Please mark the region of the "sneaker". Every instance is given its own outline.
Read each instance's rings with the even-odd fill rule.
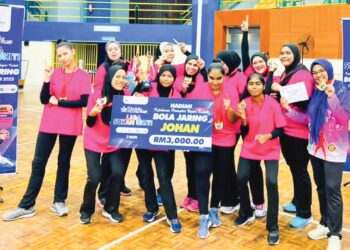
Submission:
[[[341,250],[342,248],[341,243],[341,239],[337,236],[333,235],[328,238],[328,243],[327,250]]]
[[[221,206],[220,208],[220,212],[224,214],[232,214],[237,211],[239,210],[240,206],[239,204],[235,206]]]
[[[255,219],[255,215],[253,214],[252,216],[248,217],[242,217],[240,216],[236,218],[235,223],[235,224],[239,226],[243,226],[250,222],[254,221]]]
[[[117,223],[119,223],[123,221],[123,217],[120,213],[115,211],[110,213],[103,209],[102,211],[102,215],[105,217],[110,219],[110,221]]]
[[[207,215],[200,215],[200,218],[199,229],[197,233],[197,236],[202,239],[204,239],[208,237],[209,235],[209,229],[211,226],[211,221],[209,216]]]
[[[36,212],[33,207],[26,209],[18,207],[11,211],[4,214],[2,218],[3,218],[4,221],[12,221],[17,219],[31,217],[35,215],[36,213]]]
[[[255,217],[257,218],[261,218],[266,216],[266,210],[264,208],[264,204],[258,204],[260,205],[256,205],[255,208]]]
[[[219,227],[221,225],[221,221],[220,221],[217,208],[210,208],[209,215],[209,217],[212,223],[211,227],[216,228],[214,227]]]
[[[163,204],[162,197],[160,193],[158,193],[156,199],[157,197],[157,202],[159,206],[162,206]]]
[[[191,204],[192,200],[191,198],[187,196],[187,198],[186,196],[180,206],[182,208],[188,209],[186,208]]]
[[[67,206],[66,206],[64,202],[56,202],[51,206],[51,210],[56,213],[56,215],[60,216],[60,217],[68,215],[69,210]]]
[[[92,222],[92,218],[91,214],[90,214],[86,212],[81,212],[80,215],[80,223],[83,224],[90,224]]]
[[[179,221],[178,219],[173,219],[171,220],[167,219],[167,222],[170,227],[170,229],[173,233],[177,233],[181,232],[182,228],[182,226]]]
[[[308,232],[308,237],[311,239],[315,240],[319,240],[325,238],[327,238],[327,234],[330,232],[328,227],[327,227],[323,225],[319,224],[316,229],[312,230]]]
[[[290,224],[289,223],[290,227],[295,228],[303,228],[307,225],[312,222],[312,216],[308,218],[304,219],[306,218],[300,218],[302,217],[295,216],[292,220]]]
[[[275,245],[279,244],[279,233],[276,229],[276,231],[269,231],[267,239],[267,243],[270,245]]]
[[[105,198],[102,198],[98,200],[98,202],[99,206],[103,208],[106,203],[107,202]]]
[[[189,206],[187,206],[187,210],[191,211],[192,212],[198,212],[199,210],[199,205],[198,200],[195,200],[193,198]]]
[[[143,221],[147,222],[151,222],[155,220],[154,219],[158,216],[159,216],[160,212],[159,210],[155,212],[146,212],[143,217]]]
[[[282,206],[282,207],[285,212],[294,213],[296,213],[296,206],[291,202],[289,203]]]
[[[124,186],[121,188],[120,195],[123,196],[131,196],[132,192],[131,191],[128,187]]]

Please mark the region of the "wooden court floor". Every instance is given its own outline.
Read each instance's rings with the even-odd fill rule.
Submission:
[[[71,167],[69,197],[66,202],[70,210],[69,216],[63,217],[58,217],[49,209],[52,203],[57,161],[57,149],[56,147],[46,169],[46,174],[42,189],[36,203],[37,215],[33,217],[11,222],[0,221],[0,249],[154,249],[268,249],[308,249],[313,250],[326,249],[327,240],[315,241],[309,240],[306,235],[309,230],[316,227],[316,223],[319,219],[318,204],[315,184],[313,184],[313,204],[312,209],[315,222],[302,229],[293,229],[288,226],[291,216],[281,211],[281,204],[288,202],[292,194],[292,183],[290,171],[283,161],[280,165],[279,179],[280,209],[279,223],[281,236],[279,245],[271,247],[266,244],[265,219],[257,220],[251,225],[240,228],[233,224],[237,214],[229,216],[221,216],[223,226],[211,230],[209,239],[198,239],[196,235],[199,218],[198,214],[179,209],[179,217],[183,226],[183,231],[179,234],[171,233],[165,221],[165,214],[162,207],[160,219],[151,224],[146,224],[141,220],[145,210],[142,191],[139,187],[135,175],[137,161],[134,154],[128,170],[126,180],[127,186],[131,188],[133,193],[131,197],[122,197],[120,210],[126,220],[120,224],[113,224],[101,215],[101,209],[98,205],[91,225],[80,225],[79,220],[79,208],[82,201],[83,191],[86,179],[86,170],[81,137],[75,147],[71,163]],[[0,182],[5,188],[0,194],[6,202],[0,205],[0,215],[16,206],[25,191],[30,173],[36,138],[42,110],[42,106],[39,102],[39,88],[26,89],[19,94],[18,156],[18,175],[0,176]],[[186,184],[184,158],[179,151],[176,156],[176,168],[173,183],[178,206],[186,194]],[[344,200],[343,249],[350,249],[350,187],[344,187],[342,191]],[[350,181],[350,175],[344,174],[343,181]]]

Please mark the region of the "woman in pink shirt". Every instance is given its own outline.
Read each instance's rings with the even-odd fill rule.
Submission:
[[[219,62],[223,65],[225,72],[225,76],[224,81],[225,85],[230,85],[241,98],[246,84],[246,78],[242,72],[240,72],[238,68],[241,62],[241,59],[237,53],[233,51],[224,50],[218,53],[216,57],[215,62]],[[231,172],[226,176],[225,185],[221,202],[220,211],[225,214],[231,214],[238,210],[238,199],[236,179],[235,161],[233,161]],[[238,140],[240,135],[240,119],[235,124],[234,132],[236,135],[236,140]],[[252,190],[260,190],[260,196],[262,200],[259,204],[263,203],[263,189],[258,187],[256,188],[252,188]],[[257,182],[251,182],[254,183],[259,183]]]
[[[195,152],[194,154],[197,194],[199,205],[200,220],[199,225],[199,229],[197,235],[200,238],[207,238],[209,235],[209,227],[217,227],[221,225],[218,213],[219,204],[222,199],[226,178],[232,174],[234,163],[233,153],[236,143],[236,122],[238,118],[234,111],[239,101],[238,93],[231,84],[224,81],[225,75],[225,70],[221,63],[212,63],[208,69],[208,78],[209,84],[203,85],[196,99],[206,99],[213,100],[214,104],[213,126],[212,139],[212,152]],[[210,209],[208,209],[209,203],[210,177],[213,173],[212,191]],[[237,193],[236,186],[234,192]]]
[[[198,93],[202,91],[203,85],[207,85],[204,79],[206,76],[206,70],[203,65],[199,62],[199,57],[191,54],[186,59],[183,65],[184,69],[184,74],[177,77],[173,87],[178,90],[183,98],[195,98],[201,93]],[[186,164],[186,172],[188,192],[187,195],[181,204],[180,207],[184,208],[190,211],[197,212],[199,211],[196,189],[195,169],[194,164],[194,152],[188,151],[184,151],[184,153]]]
[[[281,150],[278,138],[283,132],[283,127],[287,124],[282,111],[278,102],[268,95],[264,95],[264,88],[265,82],[262,75],[254,73],[248,77],[247,84],[247,94],[249,97],[245,98],[239,105],[238,113],[242,121],[243,133],[243,142],[238,165],[237,176],[240,204],[239,217],[234,221],[237,225],[242,226],[255,219],[254,213],[250,203],[249,192],[247,183],[251,175],[251,169],[256,165],[260,165],[260,161],[264,160],[266,171],[266,182],[268,197],[268,201],[267,220],[266,227],[269,232],[267,240],[268,244],[279,244],[278,221],[278,205],[279,201],[278,188],[278,170],[280,154]]]
[[[288,212],[296,212],[296,216],[291,221],[290,226],[294,228],[303,228],[312,221],[311,210],[311,180],[307,168],[309,160],[309,157],[307,149],[309,129],[308,129],[307,125],[299,124],[286,116],[287,125],[284,129],[284,133],[280,138],[282,153],[292,173],[294,190],[294,197],[291,203],[284,205],[283,209]],[[304,83],[309,98],[311,97],[315,86],[315,82],[311,74],[305,66],[300,61],[300,53],[297,45],[289,43],[283,45],[280,52],[280,62],[284,65],[285,69],[281,77],[280,83],[272,83],[272,90],[278,92],[284,86],[299,83]],[[291,104],[292,109],[301,112],[306,113],[309,100],[305,101],[302,101]]]
[[[95,200],[97,187],[101,180],[102,168],[107,167],[111,167],[111,176],[102,215],[108,218],[113,222],[121,222],[123,218],[119,211],[120,195],[120,191],[125,174],[127,165],[123,158],[126,151],[131,151],[109,146],[110,128],[113,95],[130,95],[130,92],[123,87],[126,85],[126,69],[119,65],[111,65],[108,70],[107,76],[109,80],[105,82],[103,89],[95,92],[89,98],[87,110],[87,126],[84,133],[84,148],[87,165],[87,170],[88,176],[84,191],[84,199],[80,209],[80,221],[83,225],[92,222],[92,215],[95,210]],[[103,165],[101,163],[102,157],[107,164]]]
[[[96,72],[94,82],[94,91],[100,91],[103,87],[106,80],[109,81],[111,80],[108,78],[107,70],[112,64],[117,62],[121,62],[127,66],[124,67],[128,68],[130,62],[123,62],[121,58],[121,47],[118,41],[111,40],[106,43],[105,47],[106,55],[105,62],[99,66]],[[102,169],[102,173],[101,182],[98,191],[98,196],[100,205],[103,206],[106,201],[106,197],[108,193],[111,173],[111,168],[107,166]],[[125,180],[123,180],[121,191],[121,195],[127,196],[131,196],[131,191],[125,184]],[[124,152],[124,159],[128,167],[130,161],[131,155],[131,150]],[[102,158],[102,165],[105,166],[104,162],[104,158]]]
[[[82,135],[83,122],[82,117],[82,107],[86,106],[91,87],[91,82],[90,75],[76,66],[74,62],[75,51],[71,43],[67,42],[62,42],[57,44],[56,51],[58,59],[63,67],[54,69],[49,66],[46,67],[44,73],[44,83],[40,95],[41,104],[45,104],[36,145],[34,158],[32,162],[32,171],[27,190],[21,201],[16,209],[4,215],[4,220],[13,220],[26,217],[34,216],[36,213],[34,209],[35,202],[41,188],[44,177],[46,165],[58,136],[59,140],[58,167],[55,187],[54,202],[51,208],[58,216],[64,216],[68,214],[68,209],[65,204],[68,192],[68,186],[71,155],[74,147],[77,136]]]
[[[169,225],[172,232],[177,233],[181,232],[182,227],[178,219],[176,204],[172,183],[171,181],[174,170],[174,150],[158,150],[136,149],[137,156],[139,163],[139,170],[143,179],[143,189],[145,193],[145,203],[147,211],[142,218],[146,222],[152,222],[160,214],[159,205],[157,202],[157,197],[154,180],[154,175],[152,167],[152,159],[154,159],[158,180],[159,181],[162,198],[167,218],[167,222]],[[165,64],[160,69],[157,77],[157,81],[152,83],[152,90],[141,93],[135,93],[136,96],[144,96],[157,98],[161,97],[166,98],[181,98],[180,94],[173,86],[176,79],[176,71],[175,67],[169,64]]]

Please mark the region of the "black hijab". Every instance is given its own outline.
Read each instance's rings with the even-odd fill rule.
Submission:
[[[160,82],[160,78],[161,74],[165,72],[165,71],[169,71],[174,78],[174,83],[176,79],[176,70],[174,66],[170,64],[164,64],[160,69],[157,76],[157,90],[160,97],[169,97],[169,95],[171,92],[173,88],[173,85],[166,87],[162,86]]]

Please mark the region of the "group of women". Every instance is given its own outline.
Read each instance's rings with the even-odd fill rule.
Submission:
[[[235,225],[243,226],[259,217],[267,216],[266,224],[268,244],[279,244],[278,210],[279,206],[278,179],[279,160],[281,151],[290,169],[293,177],[294,195],[291,202],[283,206],[284,211],[296,213],[289,226],[296,228],[302,228],[312,221],[311,208],[311,182],[307,167],[310,158],[319,197],[321,220],[317,228],[308,233],[309,238],[317,240],[328,237],[328,249],[341,249],[342,210],[341,179],[348,148],[348,124],[350,113],[350,94],[340,81],[335,81],[332,65],[327,59],[314,60],[309,71],[300,61],[300,55],[296,45],[289,43],[282,45],[280,52],[280,60],[285,69],[281,77],[274,76],[276,64],[268,62],[267,56],[260,52],[249,57],[248,36],[248,20],[244,20],[241,27],[243,32],[242,49],[243,71],[239,70],[241,59],[234,51],[222,50],[206,70],[203,60],[187,51],[184,45],[180,44],[181,51],[187,55],[186,61],[179,65],[172,65],[174,50],[172,43],[162,43],[160,47],[163,56],[156,60],[153,66],[157,74],[150,77],[153,87],[146,91],[135,92],[129,91],[126,76],[133,66],[122,59],[119,42],[111,41],[106,44],[106,61],[97,69],[92,95],[89,75],[74,65],[74,50],[69,42],[63,42],[57,45],[57,56],[63,67],[56,69],[45,67],[45,77],[40,96],[41,101],[45,106],[36,146],[28,188],[17,208],[3,215],[3,220],[8,221],[35,215],[34,205],[42,183],[47,162],[57,137],[60,143],[55,194],[52,210],[60,216],[68,215],[68,209],[65,203],[67,196],[70,159],[76,138],[83,131],[82,108],[87,106],[86,127],[84,131],[84,147],[88,176],[84,191],[83,202],[80,209],[80,223],[85,224],[91,223],[95,208],[97,188],[100,184],[99,199],[103,207],[102,214],[113,222],[121,222],[123,218],[119,211],[121,189],[125,187],[124,178],[132,150],[109,146],[109,127],[111,119],[112,99],[114,95],[126,95],[173,98],[208,99],[214,102],[211,152],[185,152],[188,193],[180,206],[190,211],[200,211],[198,238],[208,238],[210,229],[221,226],[219,212],[229,214],[239,210]],[[171,231],[178,233],[183,229],[178,217],[172,179],[175,167],[174,150],[157,150],[135,149],[139,163],[137,175],[145,196],[146,212],[143,217],[144,222],[151,222],[160,214],[158,205],[163,204]],[[279,94],[282,87],[303,82],[310,100],[291,103]],[[260,161],[264,161],[267,193],[267,214],[264,204],[263,174]],[[243,142],[240,150],[237,171],[235,165],[234,152],[240,136]],[[156,191],[152,166],[153,158],[160,188]],[[253,201],[250,201],[248,182]]]

